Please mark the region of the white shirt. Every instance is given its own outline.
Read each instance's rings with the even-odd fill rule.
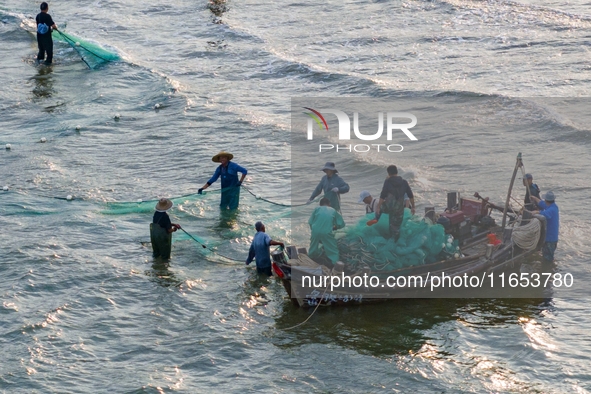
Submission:
[[[366,214],[373,213],[375,213],[377,206],[380,200],[372,197],[372,201],[368,204],[366,204]]]

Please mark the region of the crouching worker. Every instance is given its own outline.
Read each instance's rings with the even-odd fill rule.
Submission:
[[[255,222],[255,228],[257,232],[255,235],[250,248],[248,257],[246,261],[246,265],[249,265],[255,258],[256,262],[257,272],[261,274],[265,274],[272,277],[270,253],[270,246],[273,245],[284,247],[284,243],[272,240],[265,232],[265,226],[261,221]]]
[[[322,256],[323,251],[333,264],[339,260],[339,253],[336,240],[333,231],[345,227],[345,224],[341,214],[330,206],[330,201],[327,197],[320,200],[320,206],[315,209],[310,217],[308,222],[311,229],[311,237],[309,255],[312,258],[317,258]],[[320,246],[322,243],[322,249]]]
[[[154,214],[153,221],[150,225],[150,234],[153,251],[153,257],[160,257],[164,259],[169,259],[171,252],[172,233],[181,228],[179,224],[172,223],[167,213],[172,207],[174,203],[169,199],[161,198],[155,207],[156,212]]]

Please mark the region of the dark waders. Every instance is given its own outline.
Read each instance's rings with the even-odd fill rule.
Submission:
[[[150,227],[150,232],[151,242],[153,250],[153,257],[155,258],[160,257],[164,259],[169,259],[171,254],[172,233],[168,233],[168,231],[157,224],[151,222]]]
[[[37,57],[38,61],[42,61],[45,59],[47,64],[51,64],[53,57],[53,43],[51,33],[51,28],[49,32],[43,35],[37,34],[37,38],[38,46],[39,51]],[[47,52],[47,58],[44,57]]]
[[[233,210],[237,209],[239,205],[240,191],[240,186],[231,185],[231,186],[222,187],[220,208],[223,210],[228,209]]]
[[[400,227],[402,223],[404,214],[404,198],[397,199],[391,194],[389,194],[384,203],[383,212],[389,214],[389,225],[390,237],[394,239],[395,243],[399,239],[400,235]]]

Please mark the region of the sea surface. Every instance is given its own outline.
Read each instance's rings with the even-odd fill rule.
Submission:
[[[53,67],[35,64],[36,44],[31,22],[38,10],[39,2],[3,0],[0,6],[0,188],[0,242],[0,393],[206,393],[248,392],[289,393],[458,393],[585,393],[591,391],[591,347],[588,278],[590,269],[589,222],[591,123],[591,13],[588,0],[513,1],[371,1],[331,0],[320,2],[230,0],[211,5],[205,0],[50,2],[50,13],[59,28],[120,55],[121,61],[87,67],[73,47],[56,42]],[[271,238],[307,247],[306,226],[292,227],[290,204],[303,204],[319,180],[324,161],[333,161],[352,189],[341,197],[345,221],[353,224],[365,210],[356,203],[361,189],[377,194],[390,164],[396,164],[413,189],[419,213],[428,205],[443,209],[448,190],[469,196],[476,192],[503,204],[518,152],[543,193],[554,190],[561,213],[560,239],[556,255],[556,272],[572,274],[580,292],[570,293],[558,288],[546,299],[443,299],[397,300],[384,304],[318,309],[303,326],[314,310],[294,308],[280,282],[257,276],[253,267],[244,264],[257,219],[265,222]],[[347,98],[367,104],[397,100],[422,103],[425,122],[416,127],[417,142],[401,135],[402,153],[324,155],[293,148],[304,139],[305,129],[291,129],[293,107],[303,99]],[[219,212],[219,180],[203,195],[195,194],[217,168],[210,158],[223,149],[248,170],[237,214]],[[157,197],[173,197],[172,219],[188,233],[176,232],[169,267],[152,259],[148,228]],[[306,218],[312,206],[294,207],[297,219]],[[334,137],[316,132],[319,142],[334,143]]]

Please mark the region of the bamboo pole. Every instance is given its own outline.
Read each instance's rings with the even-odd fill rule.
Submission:
[[[512,190],[518,169],[523,166],[521,152],[519,152],[517,156],[516,163],[514,170],[509,187],[508,192],[505,203],[503,214],[502,225],[502,227],[503,233],[505,228],[510,199]]]

